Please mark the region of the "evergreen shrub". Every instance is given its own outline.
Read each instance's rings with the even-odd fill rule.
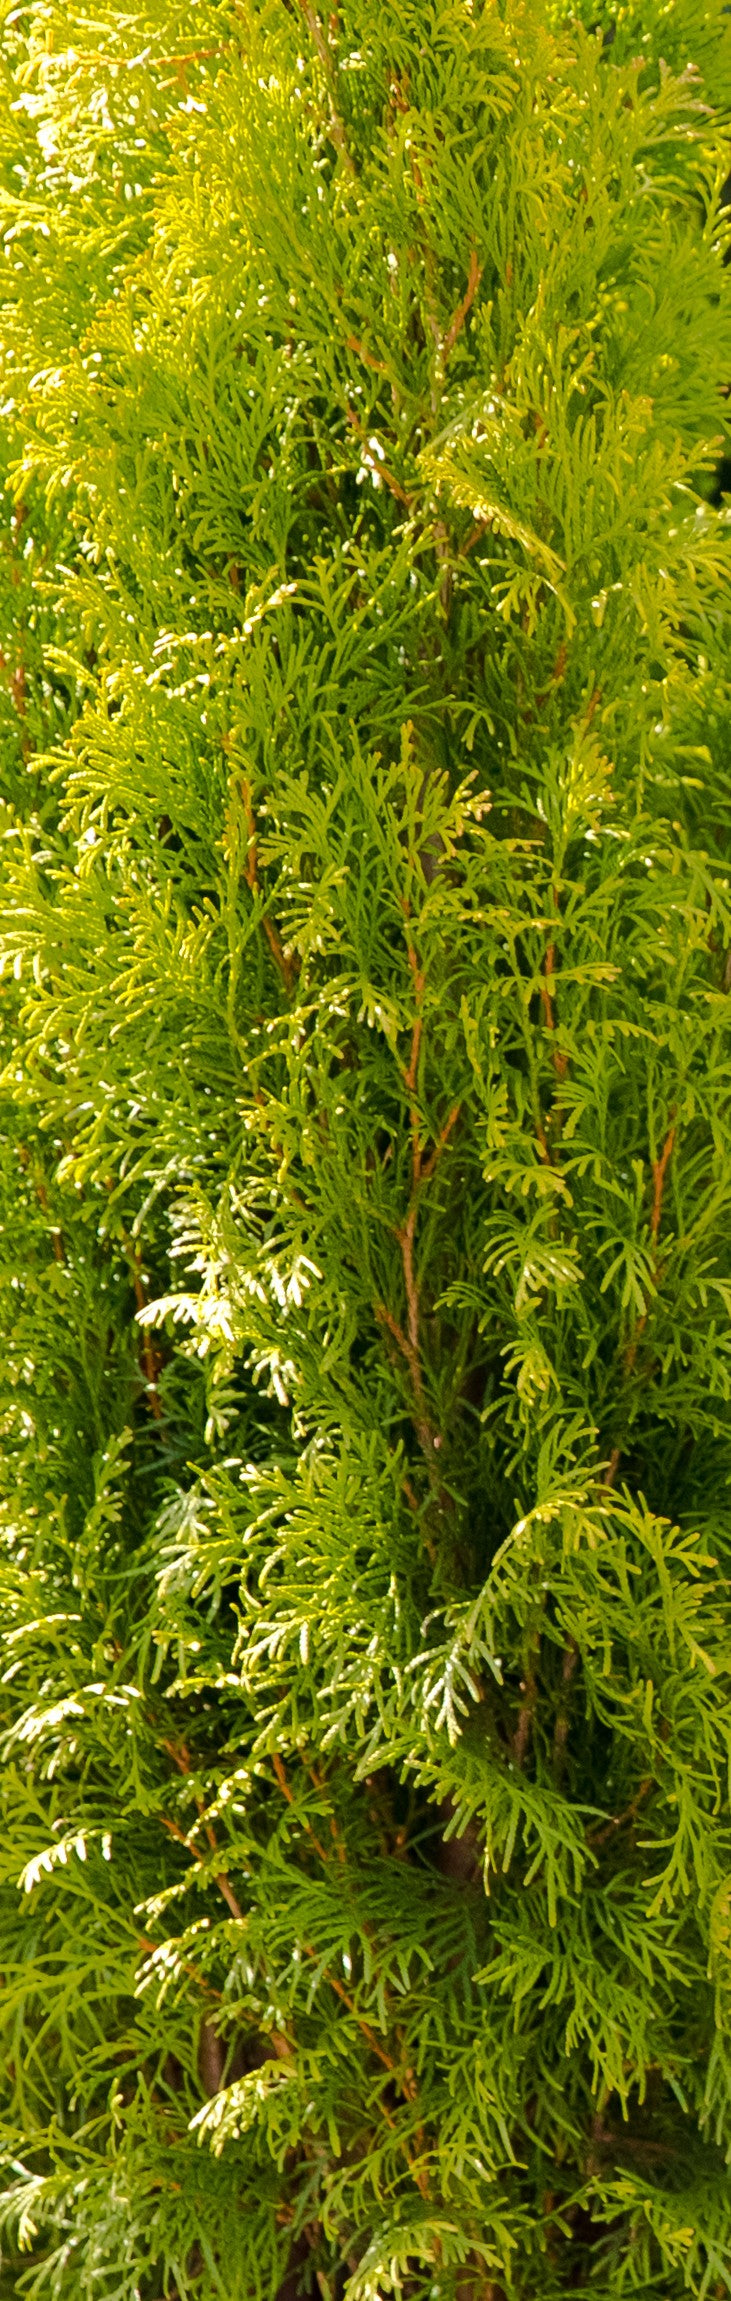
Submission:
[[[731,1363],[729,510],[717,484],[731,356],[727,251],[731,16],[716,0],[569,9],[535,0],[275,0],[36,0],[4,11],[0,72],[2,987],[0,1630],[3,2301],[539,2301],[731,2293],[730,1428]]]

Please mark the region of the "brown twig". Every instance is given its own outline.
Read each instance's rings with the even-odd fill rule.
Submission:
[[[352,408],[347,406],[347,420],[360,440],[362,458],[367,467],[383,481],[398,502],[410,510],[413,499],[406,491],[385,461],[375,454],[370,445],[370,437],[376,435],[369,435]]]
[[[403,1356],[410,1371],[415,1397],[420,1406],[424,1405],[422,1375],[418,1352],[410,1336],[406,1334],[389,1308],[384,1303],[376,1303],[375,1315],[379,1323],[386,1328]],[[417,1427],[422,1443],[433,1445],[433,1436],[429,1424],[423,1421]],[[400,1231],[397,1235],[400,1241],[403,1235]],[[413,1292],[413,1271],[411,1281]],[[412,1319],[414,1306],[412,1302]]]
[[[491,519],[482,517],[478,519],[468,533],[467,537],[458,548],[458,556],[466,556],[477,541],[481,539],[491,525]]]
[[[544,961],[544,978],[541,988],[541,997],[544,1008],[546,1026],[550,1032],[553,1032],[555,1025],[551,984],[554,972],[555,958],[555,946],[551,943],[547,949]]]
[[[653,1204],[651,1222],[651,1231],[654,1244],[657,1245],[661,1221],[664,1186],[667,1169],[674,1147],[676,1131],[676,1123],[673,1117],[660,1157],[653,1164]]]
[[[587,1832],[587,1843],[593,1847],[599,1846],[611,1839],[612,1835],[634,1819],[642,1803],[653,1787],[653,1777],[646,1777],[641,1783],[633,1798],[620,1815],[613,1817],[604,1825]]]
[[[148,68],[157,69],[162,68],[181,69],[191,63],[224,56],[231,51],[221,46],[213,48],[196,48],[182,54],[150,55],[145,60]],[[140,57],[104,58],[108,69],[114,72],[139,69]],[[100,61],[99,53],[75,51],[73,59],[76,66],[98,68]],[[47,60],[44,54],[39,54],[33,61],[39,65]]]
[[[359,2012],[353,1998],[338,1978],[325,1967],[323,1977],[354,2019],[367,2045],[388,2072],[406,2101],[413,2104],[418,2097],[413,2071],[402,2069],[381,2043],[369,2024]],[[427,2197],[429,2188],[427,2168],[414,2165],[405,2140],[402,2145],[411,2171],[422,2196]],[[307,1956],[319,1963],[318,1954],[312,1944],[304,1942],[303,1947]],[[379,2108],[388,2123],[393,2126],[394,2120],[386,2105],[380,2101]],[[417,2135],[423,2148],[423,2134]]]
[[[383,374],[388,374],[387,364],[369,352],[356,335],[349,335],[346,340],[347,348],[355,352],[360,359],[373,371]]]
[[[666,1173],[673,1152],[676,1135],[676,1120],[673,1114],[663,1148],[658,1158],[652,1162],[653,1198],[650,1225],[653,1248],[652,1276],[653,1282],[657,1287],[661,1266],[658,1248]],[[648,1314],[646,1309],[637,1320],[625,1351],[624,1362],[626,1374],[631,1375],[634,1369],[640,1340],[647,1324]]]
[[[482,277],[482,268],[478,263],[476,248],[473,244],[471,251],[467,287],[464,296],[456,308],[442,342],[442,355],[445,365],[471,308]]]
[[[453,1130],[461,1114],[461,1104],[457,1103],[453,1107],[441,1132],[427,1159],[421,1164],[419,1181],[422,1182],[432,1175]]]
[[[574,1639],[570,1638],[563,1655],[561,1677],[562,1699],[557,1713],[554,1732],[553,1755],[555,1771],[560,1774],[564,1763],[569,1723],[567,1699],[568,1690],[579,1659],[578,1648]]]
[[[347,1864],[347,1850],[345,1841],[339,1827],[333,1806],[329,1804],[328,1816],[330,1829],[338,1859],[342,1867]],[[308,1764],[305,1769],[318,1795],[325,1798],[326,1794],[326,1784],[318,1774],[314,1765]]]
[[[338,1977],[325,1968],[323,1976],[340,2000],[355,2019],[361,2032],[370,2048],[393,2077],[399,2078],[398,2066],[377,2037],[364,2017],[360,2015],[352,1997]],[[303,1946],[306,1954],[314,1961],[319,1962],[318,1953],[310,1943],[304,1941]]]
[[[244,1923],[244,1915],[227,1875],[223,1870],[216,1875],[214,1881],[234,1917]],[[162,1746],[184,1777],[189,1777],[191,1770],[190,1754],[185,1744],[176,1745],[170,1739],[164,1739]],[[215,1853],[219,1851],[218,1842],[212,1826],[206,1816],[204,1803],[196,1796],[195,1801],[199,1819],[203,1824],[211,1851]],[[184,1843],[199,1862],[206,1859],[180,1830],[178,1825],[164,1820],[164,1826]]]
[[[348,146],[345,128],[333,97],[333,66],[332,57],[314,9],[310,4],[310,0],[300,0],[301,10],[328,84],[331,133],[351,178],[358,174]]]
[[[145,1377],[145,1393],[148,1406],[154,1418],[159,1421],[163,1415],[158,1386],[158,1377],[163,1363],[161,1354],[155,1349],[149,1327],[143,1324],[141,1328],[140,1358]],[[140,1248],[127,1236],[123,1236],[122,1243],[132,1277],[137,1313],[139,1317],[148,1307],[148,1297],[142,1278],[142,1261]]]
[[[338,1977],[325,1966],[323,1977],[357,2023],[361,2034],[370,2049],[393,2078],[406,2100],[413,2102],[416,2097],[416,2085],[412,2071],[402,2069],[379,2039],[369,2023],[359,2011],[352,1996]],[[274,1753],[273,1764],[278,1784],[290,1807],[294,1807],[294,1800],[280,1753]],[[300,1817],[324,1865],[329,1861],[328,1852],[316,1835],[306,1817]],[[346,1859],[346,1851],[334,1813],[331,1817],[331,1827],[340,1860]],[[316,1963],[320,1962],[317,1951],[311,1943],[305,1941],[302,1945],[306,1955]],[[306,1768],[317,1791],[322,1794],[324,1786],[313,1767]],[[426,2175],[422,2175],[412,2166],[417,2184],[421,2187]],[[394,2121],[382,2103],[381,2107],[390,2124]]]
[[[167,1833],[180,1842],[199,1864],[205,1863],[206,1857],[192,1842],[190,1836],[170,1817],[160,1815],[160,1820]],[[239,1922],[244,1923],[244,1915],[226,1872],[218,1872],[213,1881],[221,1894],[233,1917]],[[219,1851],[214,1835],[212,1841],[212,1850]]]
[[[289,1805],[293,1808],[295,1803],[282,1760],[278,1752],[273,1754],[273,1765],[276,1778],[282,1794]],[[328,1852],[318,1837],[307,1817],[302,1814],[300,1819],[323,1863],[328,1861]]]
[[[537,1696],[537,1685],[535,1677],[531,1672],[523,1683],[525,1699],[520,1709],[512,1747],[513,1763],[522,1770],[530,1741]]]
[[[540,1154],[542,1161],[552,1167],[553,1159],[542,1121],[539,1116],[536,1126],[536,1135]]]
[[[420,1115],[415,1099],[423,1031],[423,1000],[426,980],[410,938],[407,944],[409,963],[413,978],[415,1007],[408,1064],[401,1065],[401,1076],[409,1098],[409,1117],[411,1148],[411,1184],[408,1208],[404,1222],[395,1228],[395,1235],[400,1249],[406,1305],[406,1330],[384,1302],[375,1304],[375,1316],[395,1343],[409,1370],[414,1404],[414,1426],[433,1478],[435,1453],[442,1445],[441,1435],[434,1428],[428,1412],[421,1359],[421,1309],[419,1284],[415,1262],[415,1242],[420,1190],[423,1183],[432,1176],[460,1114],[460,1104],[453,1107],[427,1159],[423,1156],[420,1132]],[[415,1498],[409,1497],[415,1508]]]
[[[552,988],[555,972],[555,946],[552,941],[545,952],[543,981],[541,987],[541,998],[543,1003],[546,1027],[552,1034],[555,1030],[556,1020],[554,1002],[555,994]],[[552,1061],[558,1079],[565,1078],[569,1060],[565,1052],[554,1046],[552,1050]]]
[[[546,700],[556,686],[562,682],[566,668],[567,658],[567,644],[563,638],[558,648],[554,664],[547,687],[537,695],[536,702],[539,707]]]
[[[247,823],[248,841],[245,871],[246,883],[254,899],[259,901],[261,894],[258,873],[258,859],[256,826],[250,785],[246,779],[241,780],[241,794]],[[262,914],[261,922],[273,959],[282,977],[287,993],[291,994],[298,970],[296,955],[286,952],[274,924],[265,910]]]
[[[398,2066],[375,2037],[368,2025],[364,2023],[343,1984],[326,1969],[328,1979],[335,1992],[354,2014],[376,2053],[393,2074],[397,2075],[406,2098],[413,2099],[415,2095],[415,2083],[413,2072],[407,2071],[399,2075]],[[293,1807],[294,1801],[280,1753],[274,1753],[273,1763],[278,1783],[288,1803]],[[331,1808],[330,1827],[339,1861],[347,1862],[347,1849],[334,1812]],[[325,1784],[314,1766],[305,1762],[305,1769],[317,1792],[322,1797],[325,1793]],[[315,1835],[306,1817],[301,1816],[324,1865],[329,1859],[327,1850]],[[317,1954],[311,1945],[303,1944],[308,1954],[314,1958]],[[366,1924],[364,1930],[372,1941],[371,1930]]]
[[[65,1264],[66,1258],[62,1234],[59,1226],[54,1225],[51,1219],[45,1182],[43,1178],[32,1165],[31,1156],[25,1145],[19,1145],[19,1155],[24,1169],[32,1171],[35,1190],[38,1202],[49,1223],[49,1230],[54,1258],[60,1264]]]
[[[412,971],[416,1012],[412,1028],[411,1045],[409,1063],[403,1071],[403,1081],[411,1097],[415,1094],[422,1034],[422,1006],[426,979],[419,967],[415,951],[410,944],[408,952],[409,962]],[[413,1127],[414,1115],[412,1110],[411,1117]]]
[[[198,1968],[187,1959],[183,1958],[180,1962],[183,1969],[202,1991],[206,1995],[221,2003],[223,1993],[210,1984]],[[168,1943],[156,1943],[144,1935],[137,1935],[138,1948],[146,1955],[152,1956],[162,1949],[167,1949]]]

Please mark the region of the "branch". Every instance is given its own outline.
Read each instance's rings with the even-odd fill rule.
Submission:
[[[216,1874],[213,1881],[220,1892],[232,1915],[238,1922],[245,1923],[244,1915],[226,1872]],[[189,1835],[172,1819],[161,1815],[160,1820],[167,1832],[183,1845],[199,1864],[203,1864],[207,1857],[192,1843]],[[213,1834],[212,1839],[212,1850],[218,1851],[217,1843]]]
[[[307,0],[300,0],[300,7],[328,84],[331,133],[349,174],[355,179],[357,172],[348,145],[345,127],[334,100],[333,91],[333,66],[331,54],[314,9]]]
[[[526,1698],[519,1712],[517,1727],[512,1746],[513,1760],[518,1769],[522,1769],[530,1741],[537,1696],[537,1686],[535,1678],[532,1674],[523,1683],[523,1689]]]
[[[155,1350],[150,1329],[146,1325],[141,1328],[140,1358],[145,1376],[145,1387],[147,1403],[155,1419],[159,1420],[162,1416],[162,1407],[158,1387],[158,1378],[163,1361],[160,1353]],[[122,1243],[132,1276],[137,1314],[141,1314],[148,1306],[148,1299],[141,1275],[141,1249],[125,1234]]]
[[[36,1195],[39,1204],[48,1221],[53,1254],[56,1261],[65,1265],[66,1259],[62,1233],[59,1226],[52,1224],[45,1182],[43,1177],[32,1162],[30,1153],[25,1145],[21,1144],[17,1147],[21,1164],[26,1171],[31,1171]]]
[[[375,1316],[378,1322],[388,1330],[404,1358],[410,1372],[416,1410],[414,1428],[428,1463],[433,1470],[433,1454],[442,1446],[441,1436],[435,1432],[428,1418],[418,1346],[406,1335],[393,1314],[384,1303],[376,1303]],[[402,1258],[405,1254],[405,1274],[411,1326],[416,1324],[418,1337],[418,1299],[409,1242],[403,1247],[403,1232],[396,1234],[402,1246]]]
[[[461,1104],[457,1103],[453,1107],[443,1128],[428,1158],[421,1166],[420,1181],[424,1181],[433,1174],[439,1159],[456,1124],[461,1112]]]
[[[593,1847],[599,1846],[611,1839],[614,1833],[635,1819],[637,1812],[654,1785],[652,1777],[646,1777],[641,1783],[633,1798],[621,1814],[612,1818],[605,1824],[587,1833],[587,1843]]]
[[[183,1969],[197,1985],[204,1994],[212,1998],[218,2003],[223,2003],[223,1993],[215,1988],[189,1959],[182,1959],[180,1962]],[[137,1935],[138,1948],[146,1955],[151,1956],[168,1945],[154,1942],[146,1935]]]
[[[555,972],[555,946],[552,941],[546,950],[544,962],[544,978],[541,988],[541,997],[544,1009],[546,1027],[552,1034],[555,1029],[555,1013],[554,1002],[555,994],[551,987]],[[557,1076],[560,1080],[565,1077],[568,1065],[568,1059],[564,1051],[553,1047],[552,1052],[552,1061]]]
[[[366,2019],[360,2014],[352,1996],[338,1977],[325,1966],[322,1976],[355,2020],[366,2043],[397,2084],[405,2099],[412,2103],[418,2096],[413,2071],[402,2069],[379,2039]],[[274,1769],[279,1786],[290,1807],[294,1807],[294,1801],[281,1756],[276,1752],[273,1757]],[[315,1834],[306,1818],[300,1816],[324,1864],[328,1862],[328,1853]],[[341,1860],[346,1859],[346,1850],[333,1813],[331,1821],[337,1851]],[[317,1951],[311,1943],[304,1941],[302,1945],[306,1955],[316,1963],[320,1962]],[[313,1768],[306,1767],[317,1791],[322,1792],[324,1786]],[[426,2179],[425,2173],[420,2174],[412,2164],[411,2169],[420,2188]],[[389,2123],[393,2122],[385,2105],[381,2104],[381,2108]],[[370,1939],[370,1930],[366,1925],[365,1930]]]
[[[652,1279],[657,1288],[661,1266],[658,1248],[666,1173],[673,1152],[676,1135],[676,1119],[674,1113],[661,1154],[652,1164],[653,1188],[653,1201],[650,1226],[653,1245]],[[626,1374],[631,1374],[634,1369],[639,1341],[647,1324],[648,1314],[646,1309],[636,1322],[626,1349],[624,1362]]]
[[[467,537],[458,548],[458,556],[466,556],[473,547],[491,526],[491,520],[487,518],[479,518],[468,533]]]
[[[245,870],[246,882],[254,899],[261,900],[261,891],[259,883],[256,826],[250,786],[247,779],[242,779],[241,792],[248,830],[248,844]],[[298,973],[298,963],[295,955],[285,951],[276,928],[267,913],[263,910],[261,922],[273,959],[282,977],[286,991],[290,995]]]
[[[660,1157],[653,1164],[653,1205],[651,1221],[651,1231],[654,1244],[657,1245],[661,1221],[664,1186],[667,1169],[674,1147],[676,1131],[676,1121],[673,1117]]]
[[[370,353],[356,335],[349,335],[346,340],[347,348],[352,351],[371,369],[376,372],[387,375],[388,369],[385,363]]]
[[[560,642],[554,664],[547,687],[536,696],[536,703],[539,707],[545,702],[555,686],[561,683],[565,673],[567,658],[567,646],[565,639]]]
[[[240,1922],[244,1923],[244,1915],[226,1872],[222,1871],[215,1876],[214,1881],[232,1914]],[[167,1739],[161,1744],[185,1778],[191,1773],[190,1756],[186,1744],[178,1746]],[[212,1826],[206,1817],[204,1803],[196,1795],[195,1802],[199,1818],[203,1824],[210,1848],[215,1854],[219,1851],[218,1842]],[[176,1824],[163,1818],[163,1826],[184,1843],[197,1860],[202,1862],[205,1858]]]
[[[525,1668],[525,1679],[520,1683],[524,1699],[519,1712],[517,1725],[512,1747],[513,1762],[520,1770],[524,1763],[531,1737],[538,1696],[538,1687],[536,1667],[540,1654],[540,1634],[535,1632],[529,1641]]]
[[[273,1754],[273,1767],[279,1787],[288,1804],[294,1809],[295,1802],[287,1778],[282,1759],[278,1753]],[[328,1852],[319,1839],[306,1816],[302,1813],[299,1817],[323,1863],[327,1863],[328,1857]]]
[[[478,263],[476,248],[473,244],[471,251],[467,286],[465,294],[454,313],[442,342],[442,354],[445,365],[469,313],[482,277],[482,268]]]
[[[385,461],[375,454],[370,445],[370,438],[376,435],[368,434],[353,409],[349,405],[346,412],[348,421],[359,437],[363,461],[386,485],[394,496],[405,508],[410,509],[414,498],[408,494]]]
[[[571,1637],[563,1655],[561,1679],[562,1699],[556,1717],[553,1750],[554,1768],[560,1776],[564,1763],[569,1723],[567,1693],[579,1658],[577,1645]]]

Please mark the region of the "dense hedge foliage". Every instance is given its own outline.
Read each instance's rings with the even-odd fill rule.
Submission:
[[[277,0],[149,0],[141,6],[37,0],[5,12],[0,83],[3,512],[0,566],[2,869],[0,1988],[5,2295],[64,2301],[532,2301],[731,2293],[731,1837],[728,1814],[731,1359],[729,516],[717,471],[731,362],[728,177],[731,15],[715,0],[575,10],[535,0]]]

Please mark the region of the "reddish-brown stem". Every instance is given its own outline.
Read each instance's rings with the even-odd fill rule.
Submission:
[[[323,1977],[355,2020],[366,2043],[397,2083],[405,2099],[412,2101],[417,2097],[413,2072],[401,2070],[391,2055],[375,2034],[367,2020],[360,2014],[351,1995],[337,1976],[325,1967]],[[274,1769],[280,1789],[291,1807],[294,1803],[283,1762],[276,1752],[273,1758]],[[305,1819],[305,1826],[323,1862],[329,1861],[327,1851]],[[345,1849],[333,1814],[331,1825],[340,1857],[345,1859]],[[302,1945],[307,1956],[315,1962],[319,1962],[317,1952],[312,1944],[306,1941]],[[315,1787],[321,1794],[323,1786],[314,1768],[307,1768]],[[388,2111],[381,2105],[389,2123],[393,2122]],[[423,2177],[415,2172],[417,2183],[421,2187]]]
[[[146,59],[149,68],[153,70],[160,69],[182,70],[192,63],[222,57],[229,52],[223,47],[196,48],[181,54],[151,55]],[[108,59],[109,68],[115,71],[134,70],[138,68],[139,58],[120,57]],[[76,66],[91,66],[98,68],[100,60],[99,55],[75,51],[73,60]],[[40,56],[35,59],[39,64],[42,60]]]
[[[604,1824],[587,1833],[587,1843],[592,1847],[597,1847],[610,1840],[614,1833],[633,1821],[643,1802],[653,1787],[653,1777],[647,1777],[641,1783],[633,1798],[620,1815],[614,1817]]]
[[[567,646],[566,641],[562,640],[559,645],[554,664],[547,687],[536,696],[536,703],[539,707],[548,697],[555,686],[561,683],[565,672],[567,657]]]
[[[667,1171],[674,1147],[676,1135],[676,1120],[673,1115],[661,1153],[652,1163],[653,1197],[650,1225],[653,1248],[653,1267],[652,1272],[654,1283],[658,1283],[660,1265],[658,1246],[662,1215],[664,1189]],[[647,1323],[648,1312],[644,1311],[636,1322],[624,1356],[625,1371],[629,1375],[633,1372],[640,1340]]]
[[[397,500],[407,509],[411,507],[412,499],[386,463],[373,450],[370,445],[370,438],[353,409],[348,406],[347,411],[348,422],[359,437],[363,462],[387,487]]]
[[[162,1407],[158,1387],[158,1379],[163,1359],[155,1349],[149,1328],[144,1324],[141,1329],[140,1358],[145,1378],[145,1394],[149,1408],[155,1419],[159,1420],[162,1416]],[[141,1275],[141,1251],[130,1238],[124,1237],[123,1244],[132,1277],[137,1314],[143,1313],[148,1308],[148,1299]]]
[[[49,1220],[49,1226],[53,1255],[57,1262],[64,1265],[66,1259],[61,1230],[50,1222],[50,1213],[45,1183],[42,1177],[35,1173],[34,1178],[36,1196],[43,1212]],[[23,1164],[26,1168],[30,1166],[30,1154],[26,1151],[25,1146],[21,1146],[19,1155]]]
[[[323,1976],[338,1997],[355,2019],[362,2034],[373,2052],[390,2074],[399,2079],[398,2069],[387,2049],[383,2047],[368,2023],[359,2013],[351,1996],[339,1979],[326,1968]],[[304,1942],[303,1947],[307,1955],[317,1962],[317,1952],[311,1944]]]
[[[380,1303],[375,1305],[375,1315],[379,1323],[385,1327],[396,1343],[409,1368],[416,1400],[423,1405],[423,1386],[419,1358],[409,1335],[405,1334],[395,1316],[385,1304]],[[423,1424],[419,1431],[420,1437],[424,1428]],[[427,1428],[425,1433],[427,1437],[431,1436]],[[399,1241],[403,1234],[398,1233]]]
[[[473,547],[475,543],[481,539],[491,524],[488,518],[480,518],[473,525],[465,539],[459,547],[459,556],[466,556]]]
[[[222,2002],[222,1993],[211,1984],[189,1960],[181,1959],[182,1968],[196,1984],[204,1994],[212,1998],[218,2003]],[[144,1935],[137,1935],[138,1947],[144,1954],[150,1956],[155,1954],[164,1945],[154,1942]]]
[[[651,1230],[654,1244],[657,1244],[660,1229],[664,1187],[667,1168],[674,1148],[676,1129],[676,1123],[673,1118],[660,1156],[653,1164],[653,1204],[651,1222]]]
[[[307,0],[300,0],[301,10],[328,84],[331,133],[349,174],[354,178],[357,172],[349,149],[344,125],[333,99],[333,64],[330,52],[314,9]]]
[[[177,1745],[166,1738],[161,1745],[182,1774],[187,1777],[191,1770],[190,1754],[185,1744]],[[226,1872],[220,1872],[214,1880],[233,1916],[243,1923],[243,1914]],[[199,1818],[203,1824],[211,1851],[218,1853],[218,1842],[212,1826],[206,1817],[204,1803],[197,1797],[195,1803]],[[197,1860],[202,1862],[205,1858],[183,1833],[177,1824],[164,1820],[164,1826],[184,1843]]]
[[[287,1803],[293,1808],[295,1802],[287,1778],[282,1759],[278,1753],[274,1753],[273,1760],[273,1766],[278,1785]],[[302,1823],[323,1863],[327,1863],[328,1857],[327,1849],[323,1845],[306,1816],[301,1815]]]
[[[516,1731],[513,1742],[513,1759],[516,1766],[521,1770],[525,1760],[531,1735],[536,1696],[536,1683],[534,1677],[530,1677],[523,1683],[526,1698],[520,1709]]]
[[[205,1862],[206,1857],[191,1841],[190,1837],[171,1817],[161,1816],[162,1825],[168,1833],[184,1846],[194,1859],[200,1864]],[[233,1917],[240,1922],[244,1923],[244,1914],[225,1872],[216,1873],[213,1881],[221,1894]],[[207,1831],[212,1843],[212,1850],[218,1851],[215,1836]]]
[[[411,1047],[409,1063],[403,1074],[405,1084],[410,1094],[415,1092],[422,1033],[422,1016],[417,1012],[412,1031]],[[415,991],[419,1002],[423,994],[424,982],[423,975],[417,973],[415,977]]]
[[[329,1805],[328,1817],[330,1830],[339,1862],[344,1866],[347,1861],[347,1851],[345,1841],[339,1828],[335,1813],[331,1805]],[[307,1765],[306,1770],[318,1795],[326,1798],[326,1784],[318,1774],[314,1765]]]
[[[411,2071],[401,2069],[379,2040],[368,2022],[359,2013],[353,1999],[337,1976],[325,1969],[323,1977],[356,2021],[361,2034],[371,2050],[393,2078],[404,2098],[411,2103],[416,2099],[415,2082]],[[409,2157],[410,2168],[422,2195],[428,2194],[428,2178],[425,2168],[417,2170]],[[306,1955],[317,1961],[317,1951],[306,1941],[303,1945]],[[390,2125],[393,2119],[383,2103],[380,2108]]]
[[[555,974],[555,946],[551,942],[546,951],[544,962],[544,976],[541,988],[541,998],[543,1003],[546,1027],[552,1034],[555,1029],[555,1020],[554,993],[552,985]],[[565,1078],[567,1067],[567,1055],[555,1046],[552,1051],[553,1066],[559,1079]]]
[[[550,1165],[553,1163],[551,1153],[547,1141],[544,1128],[541,1121],[539,1121],[536,1130],[538,1144],[541,1157],[544,1162]]]
[[[464,296],[456,308],[443,339],[442,348],[443,359],[446,363],[468,315],[478,289],[482,275],[482,268],[478,262],[476,247],[471,248],[467,287]]]
[[[246,882],[254,900],[260,897],[256,827],[250,785],[246,779],[242,779],[241,792],[247,825],[248,837],[247,856],[245,870]],[[297,963],[295,955],[286,952],[276,928],[266,912],[262,916],[261,923],[273,958],[289,996],[297,975]]]
[[[453,1107],[427,1160],[422,1162],[420,1172],[420,1178],[422,1182],[432,1175],[460,1115],[461,1109],[461,1104],[457,1103]]]
[[[564,1761],[568,1732],[569,1717],[566,1696],[578,1662],[578,1649],[573,1638],[570,1638],[563,1655],[561,1677],[562,1697],[555,1724],[553,1753],[555,1770],[560,1773]]]
[[[555,950],[554,945],[550,944],[547,949],[544,962],[544,978],[541,989],[541,997],[544,1009],[547,1030],[553,1032],[555,1024],[551,983],[554,972],[555,958]]]
[[[346,340],[348,350],[354,351],[359,358],[371,369],[375,372],[383,374],[388,374],[387,365],[368,351],[356,335],[350,335]]]
[[[435,1432],[428,1414],[421,1361],[421,1311],[419,1285],[415,1262],[415,1243],[420,1185],[433,1174],[459,1116],[460,1105],[453,1107],[428,1158],[424,1161],[420,1137],[420,1117],[415,1098],[423,1031],[422,1012],[425,981],[414,947],[409,940],[407,949],[413,979],[415,1008],[408,1065],[402,1067],[401,1075],[409,1098],[409,1115],[411,1142],[411,1193],[406,1217],[395,1233],[400,1248],[406,1301],[406,1331],[384,1303],[375,1304],[375,1316],[395,1342],[409,1369],[415,1410],[414,1427],[432,1472],[434,1467],[434,1453],[442,1444],[439,1433]],[[404,907],[408,918],[409,906],[405,902]]]

